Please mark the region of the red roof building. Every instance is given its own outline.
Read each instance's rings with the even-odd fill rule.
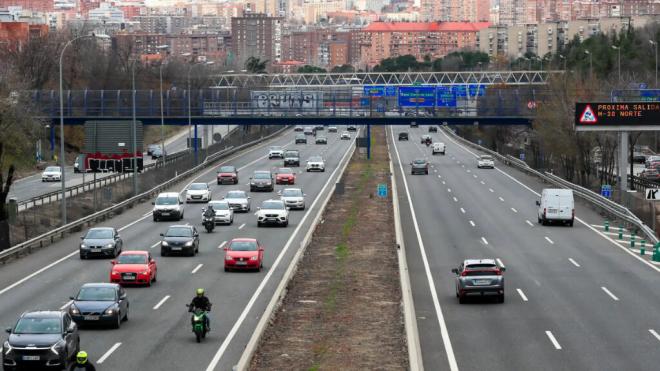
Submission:
[[[0,8],[6,8],[10,6],[19,6],[25,10],[30,10],[42,12],[52,12],[54,9],[54,0],[0,0]]]
[[[0,47],[13,51],[19,51],[32,39],[43,37],[48,34],[48,26],[43,24],[30,24],[27,22],[0,22]]]

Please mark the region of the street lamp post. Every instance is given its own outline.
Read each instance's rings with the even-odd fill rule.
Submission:
[[[159,67],[160,94],[160,103],[161,125],[161,147],[162,151],[163,163],[165,163],[167,154],[165,149],[164,130],[164,118],[163,85],[163,67],[165,64],[161,58],[161,63]],[[159,49],[164,50],[169,49],[169,45],[162,45],[157,48]]]
[[[621,49],[619,46],[613,45],[612,44],[612,49],[617,50],[618,54],[618,81],[621,82]]]
[[[65,181],[66,177],[65,166],[64,133],[63,97],[63,57],[66,50],[72,43],[80,39],[89,37],[94,38],[108,38],[108,35],[98,35],[93,34],[89,35],[85,35],[79,36],[68,41],[62,49],[60,53],[59,64],[59,83],[60,117],[60,158],[59,162],[61,167],[61,212],[62,226],[67,224],[66,193],[66,183]]]
[[[138,196],[137,166],[138,168],[137,159],[137,144],[136,115],[136,97],[135,74],[135,68],[137,63],[137,59],[133,64],[132,69],[132,119],[132,156],[133,180],[134,196]]]
[[[593,80],[593,68],[592,59],[592,55],[589,50],[585,50],[584,53],[588,55],[589,55],[589,60],[590,72],[589,77],[590,75],[590,80]]]
[[[559,58],[563,60],[563,66],[564,64],[563,68],[565,74],[566,72],[566,62],[567,64],[566,57],[564,55],[558,54]]]
[[[650,44],[652,44],[655,48],[655,86],[657,89],[658,85],[658,44],[657,42],[653,40],[649,40]]]

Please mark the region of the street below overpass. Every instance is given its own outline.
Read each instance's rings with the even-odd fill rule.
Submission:
[[[481,154],[456,142],[442,132],[428,133],[428,128],[393,127],[390,154],[394,162],[402,213],[404,238],[425,370],[657,370],[660,364],[660,289],[660,269],[647,261],[642,261],[602,231],[603,219],[583,202],[576,202],[576,222],[574,228],[563,226],[542,226],[537,223],[537,201],[543,188],[551,188],[536,179],[498,163],[495,169],[477,169],[476,157]],[[496,258],[505,265],[506,302],[500,305],[494,300],[473,299],[461,306],[455,294],[455,275],[450,271],[467,258]],[[432,156],[431,149],[419,144],[422,134],[431,134],[434,142],[447,143],[447,154]],[[410,175],[410,161],[426,157],[430,163],[429,175]],[[410,141],[395,141],[401,131],[410,133]]]

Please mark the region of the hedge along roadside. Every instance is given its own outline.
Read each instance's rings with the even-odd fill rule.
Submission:
[[[22,255],[31,253],[35,249],[39,249],[49,245],[55,241],[58,236],[61,240],[68,233],[77,230],[83,226],[93,224],[100,220],[105,220],[111,214],[120,214],[127,208],[131,208],[135,205],[143,202],[148,198],[171,186],[184,180],[198,171],[213,165],[216,161],[249,147],[269,140],[279,135],[288,129],[290,126],[284,126],[279,130],[269,135],[239,146],[225,150],[209,156],[201,164],[182,173],[162,184],[124,201],[88,216],[84,217],[46,233],[14,246],[6,250],[0,252],[0,263],[4,263],[8,260]]]

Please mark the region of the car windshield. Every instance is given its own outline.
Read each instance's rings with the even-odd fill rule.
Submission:
[[[177,197],[158,197],[156,201],[156,205],[177,205],[179,201]]]
[[[278,173],[281,174],[293,174],[293,173],[292,169],[288,168],[280,168]]]
[[[269,173],[255,173],[253,177],[253,178],[258,179],[270,179],[270,177],[271,177]]]
[[[224,202],[212,202],[208,204],[210,207],[212,206],[214,210],[228,210],[229,208],[229,207],[228,203]]]
[[[115,288],[111,287],[83,287],[79,292],[76,298],[77,301],[115,301],[116,299]]]
[[[258,247],[256,241],[232,241],[230,245],[230,250],[237,251],[257,251]]]
[[[324,137],[323,137],[317,137],[317,140],[321,140],[324,141],[328,139]]]
[[[225,198],[230,199],[243,199],[247,198],[245,192],[241,191],[232,191],[228,192]]]
[[[117,260],[117,264],[145,264],[147,263],[147,259],[146,255],[140,254],[121,254]]]
[[[403,133],[399,133],[399,136],[408,136],[408,133],[404,132]]]
[[[272,151],[278,151],[282,150],[282,147],[278,146],[271,146],[270,149]]]
[[[231,173],[235,172],[235,168],[232,166],[224,166],[220,168],[219,171],[225,173]]]
[[[191,237],[192,235],[192,229],[188,227],[169,227],[165,235],[167,237]]]
[[[310,157],[308,161],[313,162],[321,162],[323,161],[321,157],[319,156],[312,156],[314,157]]]
[[[312,131],[312,128],[310,127],[305,127],[305,129],[303,130],[308,131]]]
[[[113,238],[113,231],[109,229],[93,229],[89,230],[85,237],[85,239],[109,239]]]
[[[13,334],[62,334],[61,319],[54,317],[24,317],[19,320],[14,329]]]
[[[305,138],[305,135],[303,134],[299,134],[295,137],[298,138]]]
[[[285,156],[290,157],[296,157],[300,154],[299,153],[298,151],[286,151],[285,154]]]
[[[426,161],[421,159],[417,159],[419,160],[415,160],[414,163],[415,164],[421,165],[426,164]]]
[[[492,157],[488,155],[482,155],[481,158],[481,160],[492,160]]]
[[[282,202],[280,201],[264,201],[261,208],[264,209],[276,210],[280,210],[284,209],[284,206]]]
[[[483,271],[481,270],[473,271],[467,270],[469,271],[465,271],[464,274],[466,276],[491,276],[495,275],[495,271],[491,270],[487,270]]]
[[[283,189],[282,196],[285,197],[302,197],[303,194],[301,190],[297,189],[285,189],[284,191]]]
[[[45,169],[46,172],[58,172],[60,171],[59,167],[50,166]]]
[[[208,189],[208,185],[205,183],[194,183],[189,186],[189,190],[206,190]]]

